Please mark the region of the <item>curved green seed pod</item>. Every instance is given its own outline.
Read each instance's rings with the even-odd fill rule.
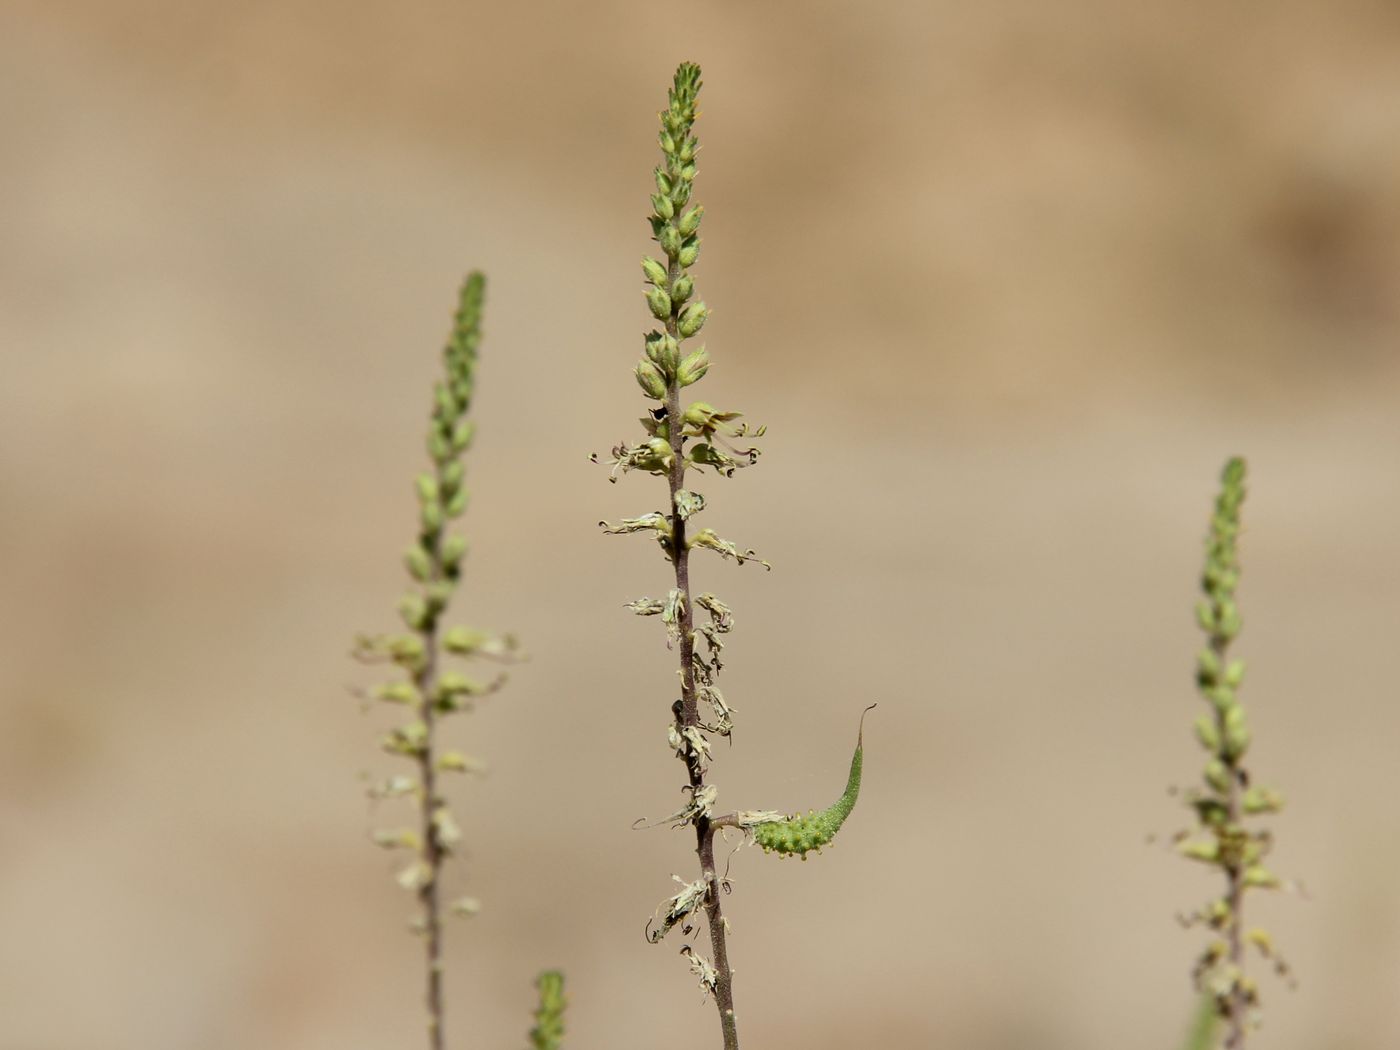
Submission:
[[[854,752],[844,793],[833,805],[819,812],[809,811],[806,816],[795,815],[785,820],[765,822],[751,827],[755,842],[767,851],[785,855],[797,854],[805,860],[809,851],[820,851],[821,847],[831,842],[856,804],[861,782],[863,759],[863,722],[865,714],[876,706],[872,704],[862,714],[857,746]]]

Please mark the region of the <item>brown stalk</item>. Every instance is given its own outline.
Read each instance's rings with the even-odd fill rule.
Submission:
[[[1235,974],[1243,976],[1244,946],[1242,932],[1242,907],[1244,894],[1242,860],[1239,848],[1223,850],[1224,868],[1227,880],[1225,899],[1229,909],[1228,958]],[[1228,1026],[1225,1044],[1226,1050],[1242,1050],[1245,1045],[1247,998],[1241,979],[1232,982],[1228,1000]],[[1242,772],[1238,767],[1239,757],[1226,754],[1229,787],[1226,798],[1226,827],[1237,828],[1244,826],[1240,794]],[[1209,643],[1221,667],[1226,666],[1227,640],[1214,635]],[[1215,713],[1217,731],[1221,740],[1225,740],[1227,733],[1224,710],[1217,706]]]
[[[436,791],[435,746],[435,697],[437,686],[437,634],[438,614],[433,613],[419,632],[423,642],[423,662],[412,678],[420,698],[419,715],[426,731],[423,747],[417,757],[422,795],[421,812],[422,859],[428,868],[428,874],[418,893],[423,912],[422,919],[425,944],[426,987],[425,993],[430,1050],[444,1050],[444,1006],[442,990],[442,932],[439,883],[446,851],[440,840],[435,815],[442,801]],[[430,585],[445,580],[440,529],[432,533],[428,551],[431,566]]]
[[[666,408],[669,442],[672,456],[668,477],[671,501],[671,558],[675,571],[676,587],[682,597],[678,617],[681,690],[677,730],[700,727],[698,696],[695,688],[693,616],[686,523],[678,504],[678,494],[684,489],[686,464],[679,380],[673,369],[667,384]],[[738,1050],[739,1045],[733,1001],[732,974],[727,957],[726,928],[721,905],[721,885],[714,859],[714,826],[705,812],[695,816],[696,848],[703,877],[708,887],[705,904],[714,964],[717,974],[714,997],[719,1014],[725,1050]],[[680,755],[686,763],[692,798],[697,798],[706,781],[701,755],[688,743]],[[681,273],[678,261],[672,258],[668,270],[668,295]],[[679,342],[678,324],[674,314],[665,322],[668,335]]]

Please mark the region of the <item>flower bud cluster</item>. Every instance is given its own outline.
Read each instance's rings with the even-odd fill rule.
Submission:
[[[368,695],[375,700],[412,709],[410,720],[389,730],[380,741],[384,752],[411,760],[415,775],[397,774],[369,789],[373,799],[410,798],[420,810],[419,828],[375,832],[374,841],[384,848],[409,851],[413,856],[397,877],[400,885],[419,894],[426,910],[416,926],[427,933],[437,929],[437,894],[443,860],[456,848],[462,834],[438,785],[438,774],[473,772],[481,763],[456,751],[440,751],[434,734],[440,717],[470,710],[475,700],[501,686],[503,675],[484,682],[442,664],[447,658],[508,660],[516,654],[515,638],[464,626],[443,627],[442,619],[457,588],[468,545],[464,536],[450,531],[452,522],[465,512],[468,500],[463,456],[472,442],[473,428],[468,416],[474,389],[484,291],[484,276],[474,272],[463,285],[453,328],[443,354],[444,375],[435,385],[427,442],[432,468],[414,479],[418,506],[418,535],[403,557],[411,585],[397,604],[408,633],[359,638],[354,654],[366,662],[395,665],[399,676],[372,688]],[[454,914],[473,914],[478,905],[465,897],[448,909]]]
[[[1217,868],[1225,877],[1226,891],[1186,921],[1207,925],[1216,935],[1198,960],[1193,974],[1200,988],[1214,997],[1219,1017],[1239,1031],[1256,1021],[1258,987],[1243,974],[1243,950],[1247,943],[1255,945],[1280,973],[1287,971],[1262,930],[1244,931],[1240,912],[1245,889],[1278,889],[1285,884],[1263,864],[1273,842],[1270,832],[1247,825],[1246,817],[1279,812],[1283,804],[1277,792],[1253,784],[1243,761],[1252,741],[1246,715],[1237,695],[1246,671],[1243,662],[1229,658],[1229,648],[1243,627],[1235,596],[1240,576],[1238,545],[1241,506],[1245,497],[1245,462],[1233,457],[1225,466],[1206,541],[1206,559],[1201,581],[1203,596],[1196,609],[1196,620],[1206,635],[1206,646],[1198,653],[1195,678],[1198,691],[1210,709],[1193,723],[1196,739],[1207,755],[1200,786],[1185,792],[1185,800],[1196,816],[1196,830],[1178,834],[1176,848],[1183,857]]]
[[[686,63],[678,69],[666,110],[661,113],[659,138],[664,160],[654,171],[656,191],[651,197],[650,227],[665,261],[648,256],[641,261],[645,283],[644,295],[650,314],[666,328],[647,335],[645,355],[636,368],[637,381],[648,398],[665,402],[671,383],[683,387],[698,381],[708,368],[708,358],[703,347],[682,357],[679,342],[699,334],[710,314],[704,302],[694,299],[694,279],[686,271],[697,262],[700,248],[699,230],[704,212],[703,206],[691,205],[699,145],[693,133],[700,80],[698,67]]]

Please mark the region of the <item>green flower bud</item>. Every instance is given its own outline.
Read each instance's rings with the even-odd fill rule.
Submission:
[[[450,494],[460,488],[464,478],[464,466],[460,459],[454,459],[443,466],[440,472],[439,479],[444,494]]]
[[[660,401],[665,400],[667,392],[666,380],[658,367],[651,361],[643,358],[636,367],[635,374],[639,385],[647,397]]]
[[[1251,737],[1246,722],[1244,708],[1237,704],[1224,711],[1224,755],[1231,760],[1238,760],[1247,750]]]
[[[685,303],[693,293],[694,281],[688,274],[679,278],[672,287],[670,295],[673,303]]]
[[[445,566],[451,570],[455,571],[467,552],[469,543],[464,535],[454,533],[446,537],[442,543],[441,556]]]
[[[1220,676],[1221,670],[1220,660],[1216,653],[1210,648],[1204,648],[1198,655],[1197,682],[1203,686],[1213,685]]]
[[[388,753],[415,757],[426,752],[427,729],[423,722],[414,722],[391,730],[381,741],[381,745]]]
[[[702,329],[710,313],[702,300],[688,305],[681,314],[678,320],[678,331],[681,336],[687,338],[695,335]]]
[[[1226,685],[1220,685],[1203,690],[1204,694],[1214,705],[1218,710],[1225,711],[1238,705],[1237,697],[1234,690]]]
[[[474,437],[475,427],[474,421],[462,420],[454,427],[452,441],[454,449],[459,453],[465,452],[469,447]]]
[[[450,602],[455,585],[451,580],[440,580],[428,584],[425,590],[426,607],[430,615],[435,616],[443,611]]]
[[[1218,751],[1220,743],[1220,736],[1214,719],[1207,715],[1201,715],[1196,720],[1194,726],[1197,738],[1205,749],[1213,753]]]
[[[1243,884],[1248,887],[1271,889],[1276,889],[1282,886],[1282,882],[1278,877],[1261,866],[1256,865],[1247,869],[1243,874]]]
[[[450,436],[446,435],[436,427],[430,430],[427,440],[427,450],[433,461],[440,464],[450,461],[456,453],[452,447]]]
[[[1202,823],[1208,827],[1222,827],[1229,821],[1229,812],[1224,803],[1214,798],[1201,798],[1194,801],[1194,806]]]
[[[375,688],[373,694],[376,699],[384,702],[405,705],[414,705],[420,702],[421,696],[411,681],[400,681],[385,683]]]
[[[688,356],[681,362],[677,371],[677,379],[680,386],[684,387],[699,381],[708,372],[709,360],[706,348],[702,346]]]
[[[1217,631],[1222,638],[1229,640],[1238,635],[1242,627],[1242,619],[1233,601],[1227,601],[1221,603],[1221,611]]]
[[[467,656],[474,654],[493,640],[493,636],[488,632],[458,625],[449,629],[443,636],[443,648],[456,655]]]
[[[1205,768],[1203,776],[1207,784],[1215,790],[1223,794],[1229,791],[1231,778],[1228,768],[1223,761],[1216,759],[1209,762]]]
[[[445,709],[454,711],[463,709],[466,704],[454,702],[460,698],[468,698],[482,695],[486,690],[485,686],[455,670],[441,672],[436,689],[435,698],[437,704]]]
[[[410,592],[402,596],[398,604],[398,610],[402,619],[410,629],[421,631],[427,627],[430,621],[430,614],[426,603],[422,597],[416,593]]]
[[[438,760],[436,764],[439,770],[445,772],[471,773],[480,772],[484,769],[483,764],[478,760],[465,755],[455,750],[451,750],[444,753]]]
[[[684,214],[677,225],[683,236],[689,236],[695,233],[699,227],[704,211],[703,206],[696,206]]]
[[[1202,600],[1197,603],[1196,610],[1196,618],[1199,626],[1205,633],[1213,633],[1215,629],[1215,614],[1212,606],[1208,601]]]
[[[657,286],[665,283],[668,275],[666,268],[656,260],[650,257],[644,257],[641,263],[646,279]]]
[[[461,409],[450,390],[443,383],[435,384],[434,392],[437,412],[445,418],[452,418],[460,415]]]
[[[691,264],[684,261],[684,251],[682,247],[682,238],[678,230],[674,226],[666,225],[657,236],[661,248],[668,258],[679,258],[683,267]]]
[[[422,533],[429,535],[435,534],[441,531],[443,524],[443,511],[440,503],[435,502],[425,503],[420,507],[420,522]]]
[[[465,511],[468,503],[468,493],[466,489],[461,489],[454,493],[448,501],[445,508],[447,515],[452,518],[460,517]]]
[[[672,310],[672,302],[666,291],[662,287],[653,286],[647,290],[645,294],[648,306],[654,317],[662,321],[669,320]]]
[[[676,340],[668,334],[660,332],[652,332],[646,338],[646,354],[648,359],[659,368],[665,377],[674,374],[679,363],[679,346]]]
[[[415,480],[419,502],[425,504],[436,502],[439,497],[439,491],[437,481],[432,475],[424,473],[417,476]]]
[[[431,559],[427,551],[420,545],[415,545],[407,550],[405,554],[405,565],[410,575],[419,582],[426,582],[432,576],[432,566]]]
[[[651,438],[646,445],[650,459],[654,467],[649,470],[658,468],[663,471],[669,468],[673,455],[669,442],[661,438]]]
[[[1181,843],[1177,846],[1178,852],[1185,857],[1207,863],[1216,863],[1219,858],[1219,850],[1218,843],[1212,839],[1203,841],[1189,841]]]
[[[674,205],[668,196],[661,194],[656,194],[651,197],[655,214],[661,218],[669,220],[674,216],[675,212]]]
[[[658,166],[654,172],[655,182],[658,190],[661,194],[670,195],[672,188],[672,183],[664,169]]]
[[[688,268],[694,265],[698,258],[699,248],[699,241],[697,240],[692,243],[679,247],[675,254],[681,267]],[[678,232],[676,237],[680,238]]]
[[[1236,761],[1246,753],[1252,738],[1248,729],[1241,725],[1233,729],[1227,728],[1225,739],[1225,751],[1228,757]]]
[[[1245,791],[1242,797],[1242,806],[1245,813],[1253,815],[1279,812],[1283,806],[1283,799],[1278,793],[1270,789],[1256,786]]]

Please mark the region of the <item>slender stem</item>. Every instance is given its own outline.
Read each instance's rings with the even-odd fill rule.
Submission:
[[[1225,899],[1230,915],[1227,939],[1229,962],[1236,975],[1228,997],[1228,1025],[1225,1043],[1226,1050],[1242,1050],[1245,1043],[1247,1002],[1242,982],[1244,955],[1241,914],[1243,901],[1242,860],[1237,849],[1226,850],[1224,868],[1227,880]],[[1233,829],[1241,828],[1243,816],[1241,801],[1239,759],[1222,746],[1222,757],[1228,769],[1228,791],[1226,795],[1226,826]],[[1221,667],[1226,665],[1227,640],[1216,635],[1209,643]],[[1224,709],[1216,707],[1216,729],[1222,742],[1227,738]]]
[[[699,707],[694,672],[693,607],[689,576],[689,552],[685,521],[679,509],[678,495],[685,487],[684,435],[679,381],[673,374],[668,381],[666,404],[669,442],[673,456],[668,477],[671,499],[672,555],[677,589],[682,595],[678,618],[680,636],[679,653],[682,694],[678,716],[680,730],[699,727]],[[733,1001],[732,976],[727,957],[726,928],[721,905],[721,887],[714,860],[714,828],[706,815],[695,818],[696,850],[708,889],[705,906],[717,978],[714,997],[720,1018],[725,1050],[738,1050],[739,1045]],[[693,798],[705,785],[702,757],[693,746],[687,746],[682,755],[686,763]],[[671,259],[668,274],[668,293],[672,290],[682,271],[676,259]],[[669,336],[681,340],[674,315],[665,324]]]
[[[1243,897],[1240,871],[1236,868],[1227,871],[1228,887],[1226,897],[1232,915],[1228,941],[1230,961],[1236,973],[1242,973],[1244,959],[1240,909]],[[1247,1005],[1244,991],[1238,979],[1232,986],[1230,996],[1228,1033],[1225,1044],[1227,1050],[1242,1050],[1245,1042]]]
[[[414,676],[414,683],[420,697],[419,716],[426,730],[423,748],[417,757],[422,795],[421,817],[422,859],[429,870],[418,892],[423,912],[422,918],[425,946],[427,1026],[429,1050],[444,1050],[444,1006],[442,988],[442,931],[439,884],[445,853],[434,817],[441,801],[437,794],[435,759],[435,697],[437,682],[437,615],[433,614],[419,633],[423,641],[423,664]],[[431,565],[431,580],[436,583],[444,578],[440,530],[432,534],[428,548]]]

